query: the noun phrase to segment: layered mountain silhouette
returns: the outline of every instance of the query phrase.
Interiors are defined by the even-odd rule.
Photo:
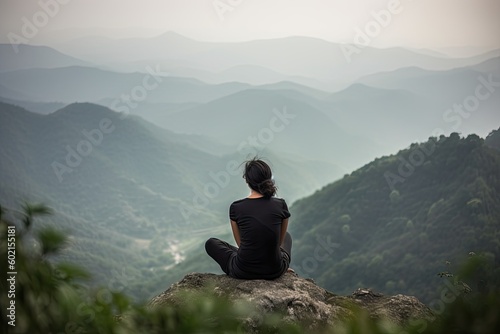
[[[294,213],[290,226],[295,241],[293,261],[297,271],[333,291],[346,294],[360,286],[372,286],[382,292],[414,294],[428,302],[437,288],[441,261],[452,261],[470,251],[498,257],[498,146],[498,132],[488,133],[500,124],[498,109],[500,92],[499,50],[462,59],[430,50],[359,48],[360,52],[347,57],[342,48],[360,47],[304,37],[294,37],[233,43],[199,42],[171,32],[153,38],[111,39],[94,36],[52,46],[19,45],[17,54],[11,45],[0,45],[0,201],[14,212],[21,201],[42,202],[56,210],[55,225],[72,233],[71,242],[63,256],[88,268],[95,275],[95,283],[128,276],[123,288],[136,299],[152,297],[158,288],[181,279],[187,272],[218,271],[216,264],[206,260],[202,245],[207,236],[231,238],[226,208],[231,201],[246,196],[248,190],[239,170],[241,162],[257,153],[271,161],[280,196],[286,199]]]
[[[108,71],[90,67],[71,66],[52,69],[29,69],[3,73],[0,79],[0,84],[4,84],[14,91],[21,92],[35,101],[48,102],[62,102],[71,103],[76,101],[89,102],[97,102],[106,98],[112,98],[121,102],[123,95],[131,96],[134,87],[143,87],[146,76],[148,87],[153,87],[146,91],[147,97],[139,96],[138,101],[147,98],[149,102],[204,102],[236,92],[248,87],[246,84],[232,83],[212,86],[193,79],[168,77],[168,73],[158,67],[152,66],[149,73],[121,73]],[[9,98],[4,92],[0,91],[1,96]],[[117,107],[126,104],[122,102]]]
[[[170,73],[168,68],[157,62],[149,62],[133,73],[116,72],[92,67],[75,66],[54,68],[32,68],[1,73],[0,81],[0,100],[22,106],[32,111],[48,113],[75,101],[103,104],[117,111],[135,114],[168,129],[179,132],[197,133],[199,124],[210,125],[201,127],[203,131],[217,130],[218,137],[223,134],[218,125],[227,121],[219,119],[220,115],[238,115],[238,108],[245,111],[243,117],[251,117],[249,107],[267,99],[279,100],[290,109],[311,110],[311,107],[327,115],[338,128],[327,133],[320,130],[316,135],[325,139],[314,143],[337,139],[334,134],[346,132],[358,138],[358,143],[345,138],[348,145],[342,153],[358,155],[354,160],[336,162],[348,169],[359,167],[360,163],[409,145],[412,141],[425,139],[437,130],[442,133],[458,132],[487,134],[491,125],[500,122],[497,106],[500,98],[498,93],[500,78],[498,63],[500,58],[492,52],[484,55],[465,60],[448,59],[446,65],[437,66],[445,57],[435,62],[433,66],[407,62],[412,65],[385,72],[378,72],[356,78],[354,83],[347,81],[343,88],[334,92],[317,89],[291,81],[282,81],[254,86],[240,82],[208,83],[192,78],[178,78],[179,72]],[[318,113],[312,113],[312,122],[301,124],[302,131],[313,125]],[[364,150],[358,150],[360,140],[365,142],[367,150],[373,152],[366,157]],[[488,97],[474,100],[478,86]],[[313,146],[307,136],[301,136],[303,145]],[[237,136],[230,137],[226,135],[230,145],[240,140]],[[241,70],[260,64],[234,65]],[[235,122],[230,128],[244,127],[244,122]],[[187,114],[205,121],[194,122]],[[151,85],[152,89],[144,88],[144,80]],[[456,106],[467,107],[465,111],[457,110]],[[221,106],[217,111],[213,110],[214,105]],[[244,73],[239,71],[237,76],[244,77]],[[267,110],[277,107],[265,105]],[[277,77],[272,80],[280,80],[285,77]],[[233,103],[221,103],[230,99]],[[256,101],[248,101],[250,97]]]
[[[68,66],[86,66],[90,65],[89,63],[74,57],[62,53],[52,48],[45,46],[37,46],[21,44],[14,47],[9,44],[0,44],[0,59],[2,59],[0,66],[0,72],[5,72],[33,68],[52,68]]]
[[[176,75],[194,77],[197,70],[219,73],[224,77],[225,71],[235,67],[252,65],[289,76],[289,81],[293,76],[295,81],[322,89],[333,90],[352,81],[359,77],[377,72],[394,70],[402,67],[413,66],[436,70],[447,69],[475,64],[498,55],[498,51],[465,59],[457,59],[422,50],[409,50],[402,48],[379,49],[370,47],[361,47],[354,45],[344,45],[314,38],[295,36],[283,38],[233,43],[200,42],[172,32],[168,32],[159,36],[151,38],[112,39],[91,37],[78,39],[58,46],[61,51],[97,63],[111,65],[120,70],[127,69],[141,70],[145,65],[160,63],[166,70],[176,72]],[[238,75],[226,77],[229,81],[245,79],[254,82],[262,77],[257,70],[253,76],[254,68],[250,67],[249,71],[234,73]],[[342,51],[342,47],[355,47],[359,52],[348,56],[349,52]]]
[[[305,193],[311,193],[326,183],[338,178],[343,172],[331,164],[283,155],[278,159],[274,152],[256,147],[254,151],[235,152],[221,156],[207,152],[220,150],[217,143],[198,136],[179,135],[151,124],[137,117],[118,113],[102,106],[86,103],[71,104],[51,114],[43,115],[0,102],[0,139],[2,143],[0,150],[0,197],[7,208],[15,208],[22,201],[42,202],[54,209],[60,222],[59,227],[70,231],[76,239],[69,252],[73,260],[88,265],[97,275],[98,280],[130,264],[133,270],[163,270],[180,259],[186,250],[176,246],[178,242],[190,243],[209,233],[227,228],[227,205],[233,200],[246,196],[248,191],[241,176],[240,163],[258,153],[271,160],[280,189],[279,193],[291,203]],[[127,254],[135,253],[127,262]],[[295,182],[297,176],[305,182]],[[91,265],[90,258],[95,260]]]

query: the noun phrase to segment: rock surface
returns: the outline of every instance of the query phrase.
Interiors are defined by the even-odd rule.
[[[243,280],[231,278],[226,275],[220,275],[201,273],[191,273],[162,293],[152,299],[149,303],[149,307],[158,307],[175,304],[182,300],[182,292],[212,291],[215,295],[228,298],[235,301],[240,300],[250,301],[255,306],[256,312],[247,321],[252,327],[252,318],[271,312],[277,312],[282,313],[285,321],[307,323],[311,328],[328,325],[333,325],[352,316],[354,309],[358,308],[366,310],[370,317],[384,319],[396,325],[406,325],[412,319],[422,319],[426,321],[432,321],[435,317],[430,308],[423,304],[415,297],[402,295],[384,296],[369,289],[358,289],[350,296],[338,296],[316,285],[312,280],[303,278],[288,272],[277,280]]]

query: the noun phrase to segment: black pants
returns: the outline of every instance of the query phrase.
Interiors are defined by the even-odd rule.
[[[238,249],[237,247],[233,246],[226,242],[216,238],[211,238],[206,241],[205,245],[206,253],[210,256],[219,264],[221,268],[228,276],[230,272],[229,267],[230,259],[235,256]],[[282,250],[286,252],[291,262],[291,257],[292,239],[290,234],[286,231],[285,239],[281,248]]]

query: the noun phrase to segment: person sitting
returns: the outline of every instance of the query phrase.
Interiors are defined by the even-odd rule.
[[[230,206],[229,211],[230,222],[233,234],[237,247],[217,238],[211,238],[206,241],[205,246],[207,254],[215,260],[226,274],[234,278],[245,279],[274,279],[279,277],[289,270],[291,259],[292,238],[287,230],[290,213],[284,199],[275,197],[277,188],[272,178],[272,171],[268,164],[258,158],[254,158],[245,162],[243,177],[251,190],[248,197],[234,201]]]

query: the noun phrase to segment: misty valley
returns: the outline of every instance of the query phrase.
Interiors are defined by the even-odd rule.
[[[48,257],[50,263],[76,263],[90,273],[89,288],[102,286],[126,294],[135,302],[145,302],[191,272],[222,274],[218,265],[205,254],[204,243],[210,236],[232,241],[228,212],[230,202],[248,195],[241,163],[257,155],[271,164],[278,194],[290,204],[290,231],[294,241],[291,266],[300,277],[311,278],[320,286],[342,296],[361,288],[370,288],[388,295],[405,294],[429,304],[439,298],[444,284],[440,272],[456,270],[471,252],[482,255],[494,269],[480,279],[492,289],[498,284],[500,244],[500,49],[466,58],[403,48],[380,49],[368,46],[349,64],[338,44],[312,38],[296,37],[233,43],[200,42],[171,32],[152,38],[107,39],[89,37],[52,46],[17,45],[18,54],[7,43],[0,46],[0,202],[4,219],[18,220],[24,203],[42,203],[54,211],[33,221],[30,232],[35,234],[50,226],[69,236],[61,252]]]

